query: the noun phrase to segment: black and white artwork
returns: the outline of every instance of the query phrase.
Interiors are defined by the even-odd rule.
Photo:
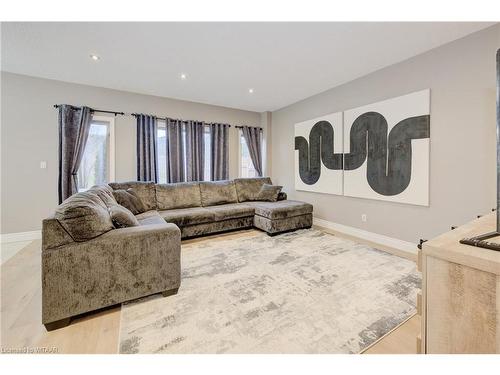
[[[337,113],[301,123],[295,125],[296,190],[301,190],[318,192],[428,206],[429,202],[429,161],[430,139],[430,90],[425,90]],[[334,119],[343,118],[343,127],[333,127]],[[343,142],[338,141],[341,135]]]
[[[343,121],[342,112],[338,112],[303,122],[295,124],[295,163],[297,172],[295,175],[295,186],[297,190],[301,190],[341,195],[343,194],[343,173],[342,169],[343,159]]]

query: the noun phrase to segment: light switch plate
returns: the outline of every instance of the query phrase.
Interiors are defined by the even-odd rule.
[[[40,164],[40,168],[42,169],[46,169],[47,167],[47,162],[45,161],[41,161]]]

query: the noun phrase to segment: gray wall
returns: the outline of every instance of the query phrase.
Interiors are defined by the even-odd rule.
[[[127,112],[139,112],[163,115],[175,118],[203,120],[209,122],[224,122],[236,125],[260,125],[262,115],[258,113],[165,98],[137,94],[1,72],[1,220],[1,234],[37,230],[41,228],[41,220],[50,215],[57,204],[57,153],[58,143],[57,120],[57,110],[53,108],[53,104],[66,103]],[[136,180],[136,154],[135,119],[131,116],[117,116],[115,122],[116,166],[116,180]],[[232,126],[230,136],[230,178],[236,177],[238,173],[238,139],[236,129]],[[40,169],[39,165],[42,160],[47,161],[47,169]]]
[[[261,112],[261,126],[263,129],[263,141],[262,145],[263,167],[263,174],[266,176],[272,176],[272,112]]]
[[[500,24],[489,28],[426,53],[376,72],[279,110],[272,113],[272,172],[273,182],[283,185],[291,198],[313,203],[316,217],[400,239],[415,242],[420,238],[431,238],[449,229],[451,225],[459,225],[487,212],[495,205],[496,189],[495,160],[495,54],[500,45]],[[330,113],[344,110],[398,96],[426,88],[431,88],[431,125],[430,208],[371,200],[297,191],[294,190],[294,124],[306,120]],[[362,213],[367,213],[367,222],[361,222]]]

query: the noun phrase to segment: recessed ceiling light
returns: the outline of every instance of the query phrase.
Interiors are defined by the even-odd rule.
[[[180,75],[180,77],[183,81],[184,80],[187,78],[187,75],[183,73]]]
[[[93,54],[91,54],[90,57],[92,60],[97,61],[101,58],[97,55]]]
[[[254,92],[254,89],[252,88],[251,88],[247,91],[251,94],[255,93]]]

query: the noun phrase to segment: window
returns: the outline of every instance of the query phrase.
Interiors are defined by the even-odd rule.
[[[211,145],[210,128],[207,126],[205,126],[204,133],[204,181],[210,181],[211,179]]]
[[[255,169],[249,153],[248,147],[243,135],[242,131],[240,129],[239,134],[240,143],[239,141],[240,148],[239,157],[240,172],[239,173],[240,177],[246,178],[253,177],[258,177],[257,171]]]
[[[157,136],[158,164],[159,176],[158,183],[167,183],[167,164],[166,141],[167,141],[166,124],[164,120],[158,120],[157,125]],[[210,130],[208,126],[205,126],[204,131],[204,181],[210,181],[211,169],[211,153],[210,134]],[[182,137],[184,156],[184,174],[186,177],[187,168],[186,145],[186,133],[183,128]]]
[[[158,161],[157,159],[158,165],[158,183],[167,183],[167,166],[166,143],[166,125],[165,121],[158,120],[157,125],[157,143]]]
[[[113,181],[115,177],[114,152],[114,118],[103,116],[93,116],[85,149],[78,172],[78,191],[84,191],[97,184],[101,184]]]

